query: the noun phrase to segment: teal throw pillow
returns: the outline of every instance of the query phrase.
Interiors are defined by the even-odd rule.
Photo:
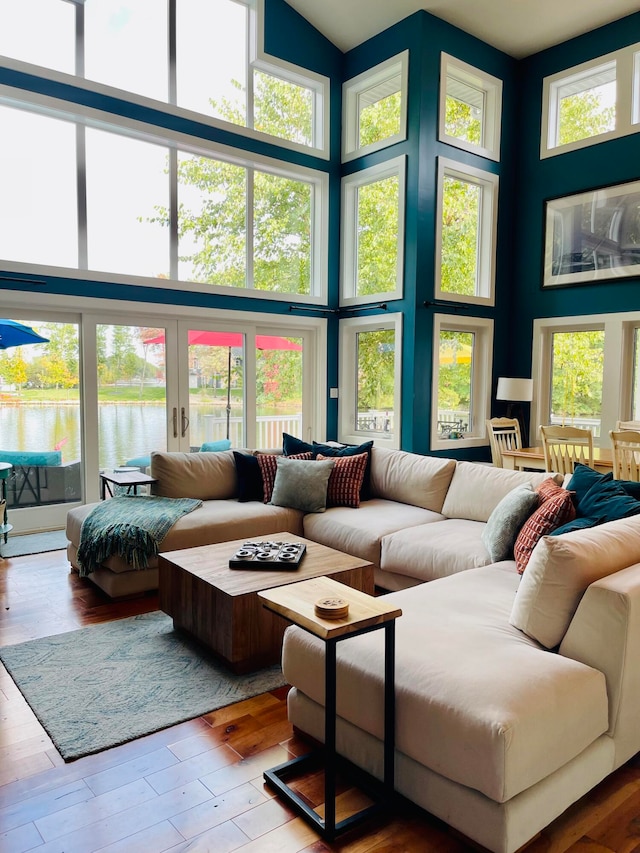
[[[575,493],[574,502],[580,515],[587,515],[580,511],[580,503],[587,493],[594,485],[601,484],[612,480],[612,473],[603,474],[596,471],[592,468],[580,463],[576,463],[571,479],[567,485],[567,489]]]
[[[538,506],[539,502],[539,495],[535,492],[530,484],[523,484],[510,491],[496,506],[489,517],[481,536],[483,542],[493,562],[496,562],[512,558],[514,544],[523,525]]]
[[[600,523],[598,519],[594,518],[580,516],[553,530],[548,535],[555,536],[574,531],[596,526]]]
[[[231,441],[228,439],[216,440],[218,441],[207,442],[203,443],[200,448],[200,452],[220,452],[225,451],[231,448]]]
[[[601,523],[634,515],[640,514],[640,501],[629,495],[619,481],[610,480],[608,481],[594,484],[583,497],[579,503],[578,508],[580,516],[596,519]]]
[[[284,457],[277,457],[277,469],[270,503],[274,505],[292,508],[311,513],[324,512],[326,508],[328,484],[334,465],[334,460],[317,461],[313,460],[296,460]]]

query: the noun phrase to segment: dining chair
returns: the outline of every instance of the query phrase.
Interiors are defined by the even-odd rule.
[[[510,418],[494,418],[486,420],[486,427],[490,443],[493,465],[497,467],[503,467],[502,450],[514,450],[522,448],[522,441],[519,420]]]
[[[546,471],[564,474],[573,473],[575,464],[580,463],[593,468],[593,435],[592,430],[568,426],[540,425],[544,454]]]
[[[640,421],[634,420],[624,421],[619,419],[616,424],[616,431],[628,430],[635,431],[640,431]]]
[[[610,431],[609,435],[612,443],[613,475],[614,479],[640,481],[640,431],[628,430]]]

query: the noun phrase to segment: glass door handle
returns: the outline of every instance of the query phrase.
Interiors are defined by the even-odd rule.
[[[185,437],[186,434],[189,427],[189,419],[185,413],[185,409],[184,406],[181,410],[181,437]]]
[[[175,406],[172,411],[173,431],[173,437],[176,438],[178,437],[177,414],[177,409]]]

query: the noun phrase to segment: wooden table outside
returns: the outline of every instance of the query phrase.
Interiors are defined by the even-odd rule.
[[[288,623],[262,606],[257,594],[264,590],[327,575],[355,589],[370,594],[374,593],[374,570],[371,563],[289,533],[281,533],[267,537],[272,541],[306,543],[306,554],[296,570],[229,569],[229,560],[246,539],[164,553],[159,555],[159,607],[172,617],[175,627],[188,633],[202,643],[236,673],[249,672],[280,661],[283,635]]]
[[[395,619],[402,615],[401,609],[389,604],[385,596],[376,598],[345,587],[333,578],[322,577],[261,592],[257,595],[267,608],[324,640],[325,644],[325,726],[324,749],[321,754],[325,781],[324,817],[320,816],[287,782],[305,770],[314,769],[319,762],[319,753],[315,751],[292,759],[264,772],[265,781],[325,838],[330,841],[394,801],[395,719]],[[377,781],[363,772],[358,772],[359,784],[372,798],[370,804],[340,820],[336,821],[336,775],[340,759],[336,750],[336,643],[377,629],[385,629],[384,687],[384,760],[382,789]],[[330,620],[315,615],[315,602],[324,599],[343,599],[349,603],[349,613],[340,619]]]
[[[543,446],[521,448],[520,450],[505,450],[501,451],[504,469],[521,469],[525,468],[546,471]],[[596,471],[603,473],[611,472],[613,467],[612,452],[610,448],[594,448],[594,455],[593,466]]]
[[[112,498],[113,496],[113,491],[110,484],[127,487],[127,493],[137,494],[137,488],[141,485],[148,485],[157,482],[157,479],[145,473],[135,470],[136,471],[100,472],[101,499],[105,500],[107,490]]]

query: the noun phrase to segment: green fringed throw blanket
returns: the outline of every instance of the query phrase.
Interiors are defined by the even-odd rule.
[[[120,496],[103,501],[94,508],[85,519],[82,525],[77,556],[80,577],[86,577],[110,556],[116,555],[124,559],[135,569],[147,568],[150,557],[157,555],[161,542],[178,519],[202,505],[202,501],[196,499],[147,496]]]

